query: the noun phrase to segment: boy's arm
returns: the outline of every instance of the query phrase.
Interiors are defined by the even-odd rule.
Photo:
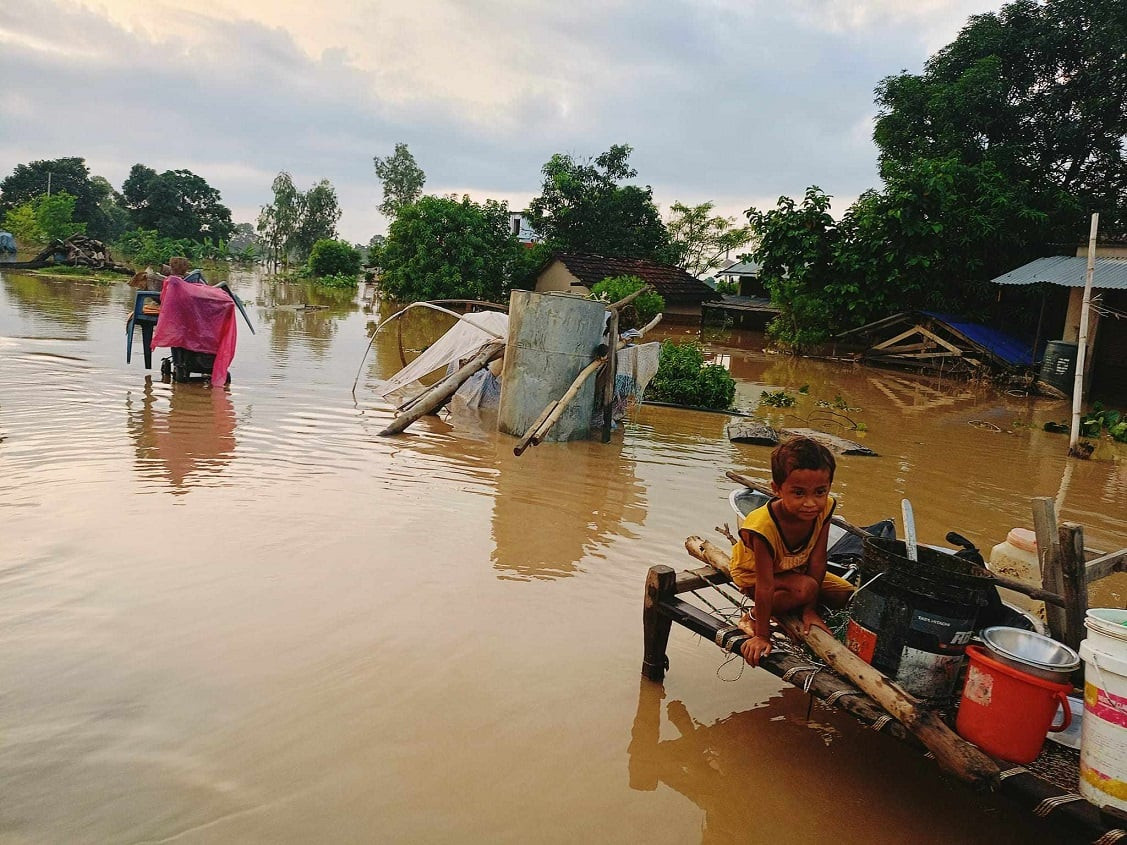
[[[817,582],[820,588],[827,570],[828,536],[830,525],[828,519],[821,530],[807,563],[807,574]]]
[[[770,622],[772,614],[775,585],[774,584],[774,563],[771,551],[764,539],[756,534],[751,536],[751,545],[755,558],[756,572],[755,595],[755,635],[769,641],[771,633]]]
[[[807,569],[807,574],[817,582],[820,591],[827,569],[828,537],[830,523],[827,521],[822,528],[817,541],[808,560]],[[832,634],[817,611],[817,600],[810,605],[804,608],[802,613],[803,633],[808,633],[812,626],[818,627]]]

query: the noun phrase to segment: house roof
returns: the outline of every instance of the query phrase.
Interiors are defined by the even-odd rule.
[[[718,299],[719,295],[706,284],[680,268],[672,267],[641,259],[615,258],[590,254],[568,253],[556,253],[551,260],[558,260],[585,286],[589,288],[608,277],[624,275],[633,275],[639,277],[652,286],[666,301],[695,302]]]
[[[993,283],[1003,285],[1025,285],[1042,282],[1068,287],[1084,287],[1087,259],[1083,257],[1055,256],[1038,259],[993,279]],[[1092,287],[1102,289],[1127,289],[1127,259],[1096,258]]]
[[[992,360],[997,364],[1008,367],[1030,365],[1036,362],[1029,345],[999,330],[982,324],[970,322],[960,317],[931,311],[905,311],[838,334],[835,338],[842,340],[851,337],[869,338],[871,343],[885,337],[892,337],[905,327],[914,324],[924,324],[958,342],[968,350]]]
[[[745,261],[741,262],[737,261],[732,263],[720,271],[715,275],[752,276],[758,276],[761,269],[761,265],[752,261]]]

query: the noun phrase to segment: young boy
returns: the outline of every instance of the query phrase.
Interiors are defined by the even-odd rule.
[[[845,580],[826,572],[828,529],[837,502],[829,494],[836,466],[830,451],[811,438],[799,437],[779,445],[771,455],[773,500],[748,514],[740,525],[739,540],[732,549],[731,576],[742,592],[755,598],[755,623],[745,613],[738,626],[753,638],[740,646],[743,657],[754,666],[771,651],[770,617],[799,610],[805,632],[813,625],[828,631],[815,606],[819,600],[831,607],[843,607],[854,589]]]

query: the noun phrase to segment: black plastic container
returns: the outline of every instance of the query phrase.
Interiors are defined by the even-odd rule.
[[[925,547],[918,548],[918,562],[909,561],[903,541],[867,537],[860,569],[862,584],[852,602],[846,642],[849,648],[911,693],[923,699],[944,699],[951,695],[963,663],[965,648],[976,630],[980,612],[987,607],[994,587],[989,572],[966,559]]]
[[[1057,340],[1047,342],[1041,365],[1038,374],[1037,381],[1046,385],[1067,396],[1071,396],[1074,385],[1074,379],[1078,353],[1078,344]]]

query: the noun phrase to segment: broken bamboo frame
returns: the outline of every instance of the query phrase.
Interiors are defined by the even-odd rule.
[[[533,422],[514,448],[514,455],[518,457],[525,451],[530,444],[533,437],[539,428],[546,420],[558,404],[558,401],[553,401],[546,405],[537,419]]]
[[[1066,607],[1066,599],[1060,593],[1038,587],[1025,582],[985,570],[996,585],[1061,608]],[[767,487],[747,476],[730,471],[725,474],[728,478],[765,495],[774,497],[774,493]],[[835,515],[831,519],[832,523],[863,539],[873,535],[839,516]]]
[[[908,693],[876,669],[862,660],[825,630],[815,627],[804,633],[802,621],[793,615],[775,617],[780,626],[793,640],[803,642],[834,671],[854,684],[920,740],[932,753],[940,766],[965,782],[981,786],[989,785],[1001,772],[997,764],[977,748],[954,733],[934,710],[927,709],[921,701]],[[692,556],[727,574],[730,556],[720,548],[700,537],[689,537],[684,544]]]
[[[524,452],[528,445],[538,446],[558,421],[568,405],[575,397],[587,379],[599,369],[606,362],[608,358],[598,358],[581,370],[573,383],[560,399],[549,404],[517,444],[520,451],[513,450],[518,457]],[[639,331],[642,336],[661,322],[662,315],[658,315]],[[615,351],[624,347],[626,343],[619,338]],[[618,306],[622,303],[615,303],[611,308]],[[633,297],[628,297],[624,302]]]
[[[504,352],[505,345],[504,341],[492,341],[485,344],[472,359],[455,372],[434,385],[424,394],[425,398],[414,404],[410,411],[402,414],[394,419],[379,435],[384,436],[399,434],[420,418],[443,405],[466,380]]]

